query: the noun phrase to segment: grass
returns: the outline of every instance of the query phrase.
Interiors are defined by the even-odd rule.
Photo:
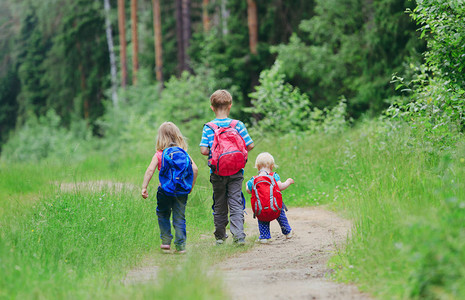
[[[198,295],[204,295],[206,299],[225,299],[221,279],[213,278],[206,267],[248,247],[226,247],[219,249],[214,246],[213,223],[211,212],[211,197],[207,175],[200,176],[196,190],[189,198],[186,214],[188,225],[188,256],[162,255],[158,253],[160,242],[155,210],[156,206],[155,190],[157,178],[151,183],[150,196],[146,201],[140,197],[140,187],[145,169],[151,158],[151,153],[114,161],[104,156],[92,156],[84,162],[68,165],[57,162],[42,162],[35,164],[5,164],[1,166],[0,177],[1,186],[0,217],[0,268],[2,272],[0,279],[0,298],[70,299],[95,298],[153,298],[153,292],[161,298],[186,293],[188,299],[199,299]],[[160,279],[155,284],[120,286],[127,271],[142,262],[147,257],[151,257],[155,265],[162,267]],[[96,180],[105,180],[134,184],[137,188],[127,188],[117,192],[111,189],[93,191],[84,189],[61,192],[55,182],[92,182]],[[204,165],[200,171],[209,174]],[[196,276],[192,276],[194,268]]]
[[[185,256],[163,255],[158,253],[159,240],[155,214],[155,195],[156,177],[151,184],[151,196],[146,200],[141,199],[138,187],[113,194],[112,190],[59,192],[52,182],[86,182],[101,180],[129,183],[139,187],[152,154],[149,148],[143,151],[117,156],[92,155],[84,161],[67,165],[54,161],[31,164],[3,164],[0,169],[0,267],[3,275],[0,279],[0,298],[136,298],[171,298],[192,295],[191,299],[206,298],[225,298],[221,278],[208,272],[210,265],[244,249],[233,247],[215,248],[213,244],[213,222],[211,214],[211,192],[205,160],[193,147],[191,154],[201,169],[198,183],[188,202],[187,212],[189,253]],[[277,171],[283,179],[291,176],[297,182],[284,193],[284,202],[290,206],[325,205],[344,214],[354,222],[353,233],[346,246],[331,259],[335,280],[354,282],[363,289],[381,298],[414,299],[465,298],[465,165],[465,140],[461,136],[453,146],[432,141],[420,131],[373,121],[339,135],[294,135],[275,137],[254,138],[258,147],[251,152],[245,172],[245,181],[255,174],[253,163],[259,152],[267,151],[273,154],[279,167]],[[135,285],[120,285],[127,271],[148,258],[161,268],[162,277],[154,283]]]

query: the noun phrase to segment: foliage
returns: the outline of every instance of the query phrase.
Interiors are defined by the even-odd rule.
[[[465,10],[465,4],[460,1],[439,2],[435,1],[418,1],[418,6],[411,14],[413,18],[421,26],[422,36],[427,40],[428,50],[425,54],[426,60],[425,64],[419,67],[412,67],[416,73],[415,77],[409,80],[399,76],[395,76],[393,82],[397,83],[397,88],[410,92],[410,98],[408,102],[401,101],[396,103],[388,109],[387,115],[394,118],[401,118],[416,126],[424,127],[430,134],[427,138],[445,141],[455,140],[457,131],[463,131],[465,124],[465,78],[463,71],[465,64],[463,58],[465,54],[463,43],[465,36],[465,26],[462,21]]]
[[[283,63],[283,70],[291,79],[291,83],[302,88],[318,107],[332,106],[342,96],[347,97],[350,115],[357,117],[367,110],[373,115],[379,112],[386,107],[386,100],[396,94],[389,82],[392,74],[402,70],[404,61],[417,61],[423,44],[418,41],[414,23],[410,21],[404,10],[414,4],[406,0],[382,0],[372,1],[350,0],[336,0],[332,1],[316,0],[315,17],[301,22],[300,29],[304,34],[293,34],[288,45],[280,45],[272,49]]]
[[[49,110],[46,115],[38,118],[32,117],[28,119],[25,125],[17,130],[4,146],[1,158],[5,161],[19,161],[33,162],[48,158],[67,160],[71,158],[76,159],[82,159],[86,154],[89,149],[89,143],[91,140],[91,133],[82,120],[78,120],[72,124],[70,129],[62,127],[60,118],[53,110]]]
[[[307,95],[303,93],[297,88],[292,87],[289,83],[285,83],[285,75],[281,72],[282,64],[278,59],[271,69],[263,71],[260,76],[260,85],[256,87],[256,91],[250,94],[252,101],[252,107],[243,109],[257,118],[256,127],[262,131],[287,133],[290,132],[329,132],[334,133],[339,132],[347,127],[346,114],[346,104],[344,98],[334,108],[321,110],[316,107],[312,109]]]

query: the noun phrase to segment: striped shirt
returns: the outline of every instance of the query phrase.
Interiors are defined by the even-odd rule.
[[[211,148],[213,143],[214,137],[214,133],[212,129],[206,125],[203,127],[202,138],[199,146],[202,147],[206,147]],[[249,135],[245,126],[241,121],[238,121],[238,122],[235,128],[237,130],[244,140],[246,145],[247,146],[253,143],[253,141]],[[211,121],[215,124],[220,127],[227,127],[231,123],[232,119],[228,118],[223,118],[225,119],[215,119]]]

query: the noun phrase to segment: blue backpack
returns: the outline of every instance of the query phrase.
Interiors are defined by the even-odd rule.
[[[161,165],[159,173],[159,180],[161,187],[166,194],[172,196],[189,194],[192,188],[193,180],[193,172],[191,160],[189,156],[185,150],[179,147],[170,147],[163,150]]]

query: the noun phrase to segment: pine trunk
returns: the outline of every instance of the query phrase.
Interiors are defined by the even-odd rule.
[[[116,106],[118,101],[117,94],[117,76],[116,61],[114,51],[114,46],[111,26],[110,15],[110,4],[109,0],[104,0],[105,20],[106,34],[109,53],[110,60],[111,76],[111,81],[112,101],[114,106]]]
[[[229,31],[228,30],[227,22],[229,17],[229,11],[227,8],[227,0],[221,0],[221,14],[222,28],[222,32],[225,37],[227,35]]]
[[[209,0],[203,0],[202,9],[202,18],[203,28],[204,32],[208,32],[210,28],[210,20],[208,12]]]
[[[248,18],[249,38],[249,42],[250,52],[255,55],[257,54],[258,33],[257,12],[257,8],[255,0],[247,0],[248,6]]]
[[[122,87],[126,87],[127,83],[127,58],[126,47],[125,24],[125,5],[124,0],[118,0],[118,25],[119,31],[120,49],[120,53],[121,75],[121,85]]]
[[[182,35],[183,43],[183,47],[184,55],[183,70],[186,70],[191,71],[190,66],[190,58],[188,53],[189,45],[190,47],[191,31],[190,8],[190,0],[182,0],[182,19],[183,37]]]
[[[177,46],[178,70],[178,74],[180,75],[184,69],[184,48],[183,50],[184,45],[183,40],[183,27],[182,20],[183,22],[182,13],[182,1],[184,0],[176,0],[176,26]]]
[[[133,51],[132,56],[132,70],[133,68],[132,76],[132,81],[133,85],[136,85],[137,81],[137,74],[139,66],[138,57],[138,41],[137,20],[137,0],[131,0],[131,23],[132,43],[132,47]]]
[[[163,66],[162,53],[162,42],[161,23],[160,0],[153,0],[153,16],[154,36],[155,58],[155,69],[157,81],[161,82],[161,86],[163,86],[163,74],[162,70]]]

